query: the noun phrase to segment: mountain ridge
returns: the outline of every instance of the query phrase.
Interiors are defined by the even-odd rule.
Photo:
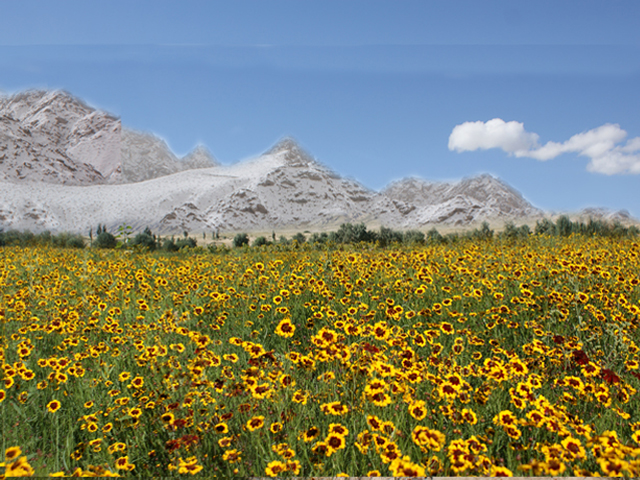
[[[180,159],[171,151],[165,141],[150,133],[136,131],[123,126],[119,118],[91,107],[67,92],[30,90],[8,97],[0,97],[0,228],[17,228],[87,232],[98,223],[113,229],[124,223],[141,230],[148,226],[159,233],[191,231],[255,230],[295,227],[322,228],[342,222],[366,222],[406,229],[443,224],[460,226],[491,218],[505,220],[541,216],[545,213],[532,205],[515,189],[503,181],[488,174],[464,178],[457,182],[431,182],[415,177],[394,181],[380,191],[370,189],[355,180],[343,177],[316,159],[291,137],[283,137],[258,157],[231,165],[221,165],[204,145],[199,145]]]
[[[184,162],[177,158],[163,140],[152,134],[121,127],[121,119],[106,112],[92,108],[84,101],[64,90],[38,90],[34,89],[0,97],[0,179],[7,181],[29,181],[75,185],[86,185],[131,183],[174,173],[183,170],[217,165],[217,161],[207,150],[207,155],[192,151]],[[210,164],[203,163],[209,158]]]

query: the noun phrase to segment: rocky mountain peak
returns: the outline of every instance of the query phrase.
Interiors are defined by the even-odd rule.
[[[197,148],[181,161],[171,151],[165,141],[152,134],[140,132],[122,127],[120,119],[104,111],[95,109],[65,90],[34,90],[23,91],[9,96],[0,96],[0,178],[9,181],[41,182],[74,185],[88,185],[108,183],[129,183],[147,180],[187,169],[218,166],[215,158],[202,146]]]
[[[67,119],[83,117],[95,110],[77,97],[64,90],[43,90],[34,89],[16,93],[13,95],[0,99],[0,108],[4,111],[6,115],[16,120],[24,122],[26,121],[36,125],[44,123],[44,118],[54,116],[60,118]]]
[[[283,155],[286,163],[291,166],[306,166],[315,162],[314,158],[302,148],[296,140],[291,137],[285,137],[279,141],[276,145],[269,150],[265,155]]]
[[[525,200],[520,193],[501,180],[489,174],[482,174],[476,176],[464,178],[457,182],[431,182],[414,177],[404,179],[391,183],[382,193],[396,202],[398,206],[411,205],[416,208],[412,213],[417,223],[442,222],[465,224],[478,218],[499,217],[517,217],[533,215],[543,213]]]
[[[218,166],[219,163],[206,146],[199,144],[188,154],[181,159],[181,162],[188,168],[208,168]]]

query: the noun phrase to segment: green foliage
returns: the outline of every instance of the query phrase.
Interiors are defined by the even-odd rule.
[[[385,247],[390,245],[394,243],[402,243],[403,239],[402,232],[395,231],[389,228],[385,227],[381,227],[378,236],[378,243],[381,247]]]
[[[577,221],[573,222],[565,214],[556,220],[555,224],[550,220],[546,218],[536,222],[535,231],[535,235],[545,235],[567,237],[571,235],[578,235],[621,238],[624,237],[636,237],[640,232],[636,226],[632,226],[626,227],[617,221],[611,222],[590,218],[587,223]]]
[[[338,232],[335,232],[335,238],[331,238],[337,243],[351,243],[370,242],[374,242],[377,240],[375,232],[368,231],[366,225],[362,223],[354,225],[350,223],[346,223],[339,226]]]
[[[233,246],[237,248],[244,246],[249,244],[249,239],[248,234],[244,233],[239,233],[234,237],[233,242]]]
[[[302,233],[298,232],[292,237],[292,241],[299,244],[302,244],[306,242],[306,236]]]
[[[289,245],[290,243],[286,236],[282,236],[282,234],[278,239],[278,243],[281,245]]]
[[[112,249],[116,247],[118,243],[116,237],[112,234],[106,231],[102,231],[98,235],[93,245],[97,248],[108,249]]]
[[[421,245],[425,243],[425,235],[423,232],[416,230],[409,230],[405,231],[402,237],[402,243],[409,245]]]
[[[505,224],[503,232],[499,233],[501,238],[509,241],[514,241],[518,240],[527,239],[531,233],[530,229],[527,225],[523,225],[519,227],[515,226],[511,221]]]
[[[129,225],[125,224],[121,224],[117,229],[117,233],[116,233],[115,237],[117,241],[116,248],[121,248],[125,247],[130,244],[130,236],[133,232],[133,228]]]
[[[85,248],[86,244],[84,239],[81,235],[64,232],[51,237],[51,243],[53,246],[65,248],[76,248],[81,249]]]
[[[567,237],[572,233],[573,225],[571,221],[568,217],[563,215],[558,218],[556,222],[556,229],[557,235],[563,237]]]
[[[37,234],[27,231],[10,230],[6,232],[0,231],[0,246],[19,246],[23,247],[42,246],[50,246],[64,248],[84,248],[86,245],[83,237],[78,234],[63,232],[54,235],[49,231],[45,231]]]
[[[157,248],[157,244],[155,239],[153,236],[146,233],[138,233],[133,239],[130,243],[132,246],[136,246],[152,251]]]
[[[310,236],[309,241],[310,244],[325,244],[327,243],[329,239],[329,235],[325,232],[320,232],[322,233],[314,233]]]
[[[174,252],[179,250],[179,248],[176,244],[175,240],[172,238],[167,238],[163,240],[162,249],[167,252]]]
[[[186,237],[188,238],[182,238],[176,241],[175,244],[179,251],[180,250],[184,248],[194,248],[198,245],[197,244],[196,240],[190,237]]]
[[[436,245],[441,244],[446,242],[446,239],[439,233],[435,227],[433,228],[427,232],[425,240],[427,244],[432,245]]]
[[[470,237],[475,240],[488,241],[492,240],[494,235],[494,231],[489,226],[488,222],[484,221],[479,229],[475,229],[471,232]]]
[[[253,247],[258,247],[268,245],[269,243],[266,238],[267,237],[261,236],[260,236],[256,238],[255,239],[252,244]]]
[[[536,222],[535,230],[534,231],[535,235],[552,235],[550,236],[556,235],[556,227],[554,223],[550,220],[546,218],[542,220]]]

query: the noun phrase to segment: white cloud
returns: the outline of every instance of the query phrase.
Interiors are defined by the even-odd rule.
[[[550,141],[543,145],[538,144],[539,135],[525,130],[523,124],[515,121],[505,122],[501,119],[497,118],[484,122],[468,122],[455,126],[449,138],[449,149],[456,152],[472,151],[480,149],[499,148],[512,156],[533,158],[542,161],[550,160],[564,153],[572,153],[591,158],[586,170],[607,175],[622,174],[640,174],[640,136],[629,140],[624,146],[617,145],[627,137],[627,133],[616,124],[606,124],[591,130],[574,135],[566,141],[561,143]]]
[[[471,151],[479,149],[501,148],[508,153],[514,153],[528,149],[536,145],[539,138],[537,134],[526,132],[522,123],[513,121],[505,122],[501,118],[496,118],[485,122],[480,121],[474,122],[466,122],[455,127],[452,132],[449,139],[449,149],[459,152],[466,151]]]

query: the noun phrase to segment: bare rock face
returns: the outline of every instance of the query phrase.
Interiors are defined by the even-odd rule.
[[[578,216],[581,220],[586,221],[590,219],[602,220],[610,222],[627,222],[633,219],[627,210],[612,210],[604,208],[597,208],[591,207],[589,208],[585,208],[578,212]]]
[[[123,128],[118,118],[90,107],[66,92],[28,91],[9,97],[0,97],[0,228],[21,228],[86,232],[100,223],[114,230],[124,222],[140,230],[148,226],[158,233],[224,230],[263,230],[281,227],[334,226],[343,222],[372,222],[395,228],[420,228],[430,224],[467,224],[481,219],[530,217],[542,214],[509,185],[489,175],[466,178],[456,183],[434,182],[411,178],[394,182],[381,192],[372,191],[356,181],[344,178],[317,161],[293,139],[285,138],[257,159],[222,167],[203,145],[180,159],[170,150],[166,142],[154,135]],[[624,212],[594,212],[587,213],[609,219],[626,219]]]
[[[333,227],[343,222],[372,222],[396,228],[417,228],[436,223],[466,224],[483,217],[529,215],[537,210],[507,185],[490,176],[467,179],[455,184],[435,184],[414,178],[394,183],[382,192],[373,191],[354,181],[342,177],[317,161],[292,139],[285,139],[260,157],[233,165],[186,170],[182,165],[206,165],[212,158],[205,149],[197,149],[185,159],[177,160],[163,141],[153,136],[123,129],[120,166],[108,178],[120,175],[122,184],[85,187],[48,184],[13,183],[10,190],[0,188],[0,228],[53,229],[86,232],[100,222],[113,230],[125,222],[140,231],[148,226],[156,233],[181,233],[185,231],[265,230],[282,227]]]
[[[121,150],[123,183],[134,183],[172,174],[180,171],[177,158],[171,151],[165,142],[152,134],[139,132],[127,129],[123,129],[121,140],[122,149]]]
[[[342,221],[363,221],[384,219],[391,223],[403,216],[390,200],[352,180],[345,179],[318,162],[291,138],[285,138],[255,162],[272,163],[273,167],[261,174],[249,179],[231,193],[209,207],[204,214],[211,228],[254,229],[280,227],[292,225],[327,225]]]
[[[28,91],[13,96],[0,98],[0,179],[7,181],[22,181],[56,183],[71,185],[96,184],[105,183],[105,178],[99,168],[109,169],[111,165],[118,163],[118,149],[114,147],[113,137],[119,135],[119,120],[105,115],[95,115],[93,110],[65,92]],[[89,139],[96,134],[99,128],[103,133],[95,138],[93,144]],[[77,159],[82,154],[82,160]]]
[[[208,168],[220,165],[208,149],[203,145],[198,145],[194,150],[180,160],[181,170],[203,168]]]
[[[181,161],[171,152],[165,142],[153,135],[122,128],[120,120],[110,114],[94,109],[67,92],[30,90],[8,97],[0,97],[0,179],[11,182],[41,182],[72,185],[118,184],[142,181],[192,168],[208,168],[217,164],[212,155],[203,147],[199,147]]]
[[[512,218],[542,215],[542,211],[536,208],[524,199],[521,194],[502,181],[488,174],[467,178],[455,183],[431,182],[416,178],[409,178],[391,183],[382,193],[405,208],[414,207],[406,219],[409,224],[448,223],[460,225],[484,218],[508,217]]]

